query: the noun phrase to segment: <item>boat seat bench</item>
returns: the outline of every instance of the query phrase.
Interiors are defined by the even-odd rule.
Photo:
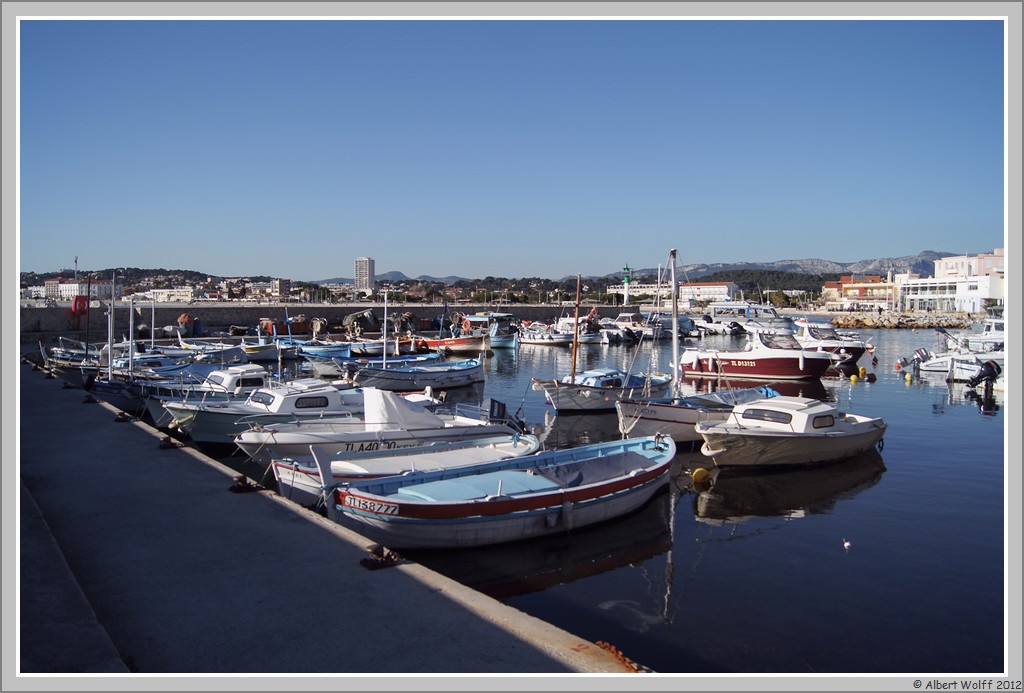
[[[650,462],[645,456],[631,451],[627,451],[597,458],[593,458],[527,470],[504,470],[402,487],[388,497],[394,500],[448,502],[471,500],[497,495],[500,481],[502,497],[553,491],[563,488],[573,488],[620,477],[647,468]]]

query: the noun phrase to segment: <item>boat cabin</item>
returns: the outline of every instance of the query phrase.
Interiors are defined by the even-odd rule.
[[[306,417],[319,411],[323,412],[336,413],[357,404],[361,406],[362,400],[361,390],[354,388],[339,388],[318,378],[300,378],[279,387],[257,389],[250,394],[246,402],[247,405],[258,405],[266,408],[267,413],[282,414],[294,413]]]
[[[727,424],[791,433],[807,432],[822,433],[836,427],[836,422],[845,416],[832,404],[809,398],[780,396],[736,405]]]
[[[264,368],[255,364],[244,364],[213,371],[205,378],[205,383],[213,389],[220,390],[237,395],[246,392],[250,392],[260,388],[270,387],[270,373]]]

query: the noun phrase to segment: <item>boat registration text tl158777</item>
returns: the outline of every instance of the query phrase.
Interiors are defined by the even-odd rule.
[[[385,515],[398,515],[398,506],[393,504],[384,503],[351,496],[345,496],[345,505],[356,510]]]

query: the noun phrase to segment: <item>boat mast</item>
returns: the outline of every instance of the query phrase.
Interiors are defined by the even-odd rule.
[[[114,312],[116,301],[116,269],[112,273],[111,296],[111,300],[108,311],[108,380],[113,381],[113,363],[114,319]]]
[[[89,297],[89,306],[86,312],[85,348],[85,361],[89,361],[89,350],[91,311],[91,302],[92,298],[91,285],[92,274],[91,272],[87,282],[87,293]]]
[[[671,369],[672,381],[672,390],[677,396],[679,393],[679,379],[678,375],[679,363],[679,324],[678,287],[676,275],[677,249],[671,249],[669,254],[671,289],[672,333],[672,365]]]
[[[134,320],[135,316],[134,310],[135,300],[134,295],[131,296],[129,306],[130,310],[129,317],[129,373],[134,372],[135,348],[135,324]]]
[[[387,301],[388,291],[384,290],[382,335],[382,367],[387,368],[387,352],[388,348],[387,341],[387,326],[388,322],[387,309]],[[396,351],[398,347],[396,337]]]
[[[579,330],[579,313],[581,297],[581,275],[577,274],[577,281],[576,298],[575,305],[574,330],[572,350],[572,355],[571,384],[575,384]]]

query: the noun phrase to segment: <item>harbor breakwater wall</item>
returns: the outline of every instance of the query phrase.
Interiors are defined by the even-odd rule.
[[[297,329],[308,332],[310,322],[317,317],[326,320],[329,333],[341,335],[344,318],[351,313],[371,309],[379,319],[383,317],[384,305],[368,303],[286,306],[281,304],[244,305],[232,304],[180,304],[134,305],[134,323],[137,333],[147,337],[154,326],[158,337],[167,329],[177,325],[182,314],[190,316],[184,334],[190,337],[213,337],[227,335],[231,326],[246,327],[249,335],[255,335],[257,325],[268,319],[283,327],[287,311]],[[67,302],[47,306],[27,304],[20,307],[20,343],[53,342],[62,336],[80,340],[105,341],[107,333],[107,304],[95,300],[88,315],[75,315]],[[809,313],[785,309],[784,314],[806,315],[814,321],[827,322],[844,329],[928,329],[938,327],[949,329],[967,329],[985,316],[966,313],[901,313],[897,312]],[[448,306],[451,312],[472,313],[489,310],[509,311],[524,321],[551,321],[563,315],[572,315],[575,308],[537,304],[496,308],[483,305]],[[408,304],[388,307],[389,313],[412,313],[414,324],[428,324],[442,314],[442,305]],[[115,340],[128,335],[132,323],[129,303],[118,303],[114,311],[114,330]],[[597,306],[599,317],[613,317],[620,313],[641,307]],[[689,312],[689,316],[699,323],[702,313]]]

